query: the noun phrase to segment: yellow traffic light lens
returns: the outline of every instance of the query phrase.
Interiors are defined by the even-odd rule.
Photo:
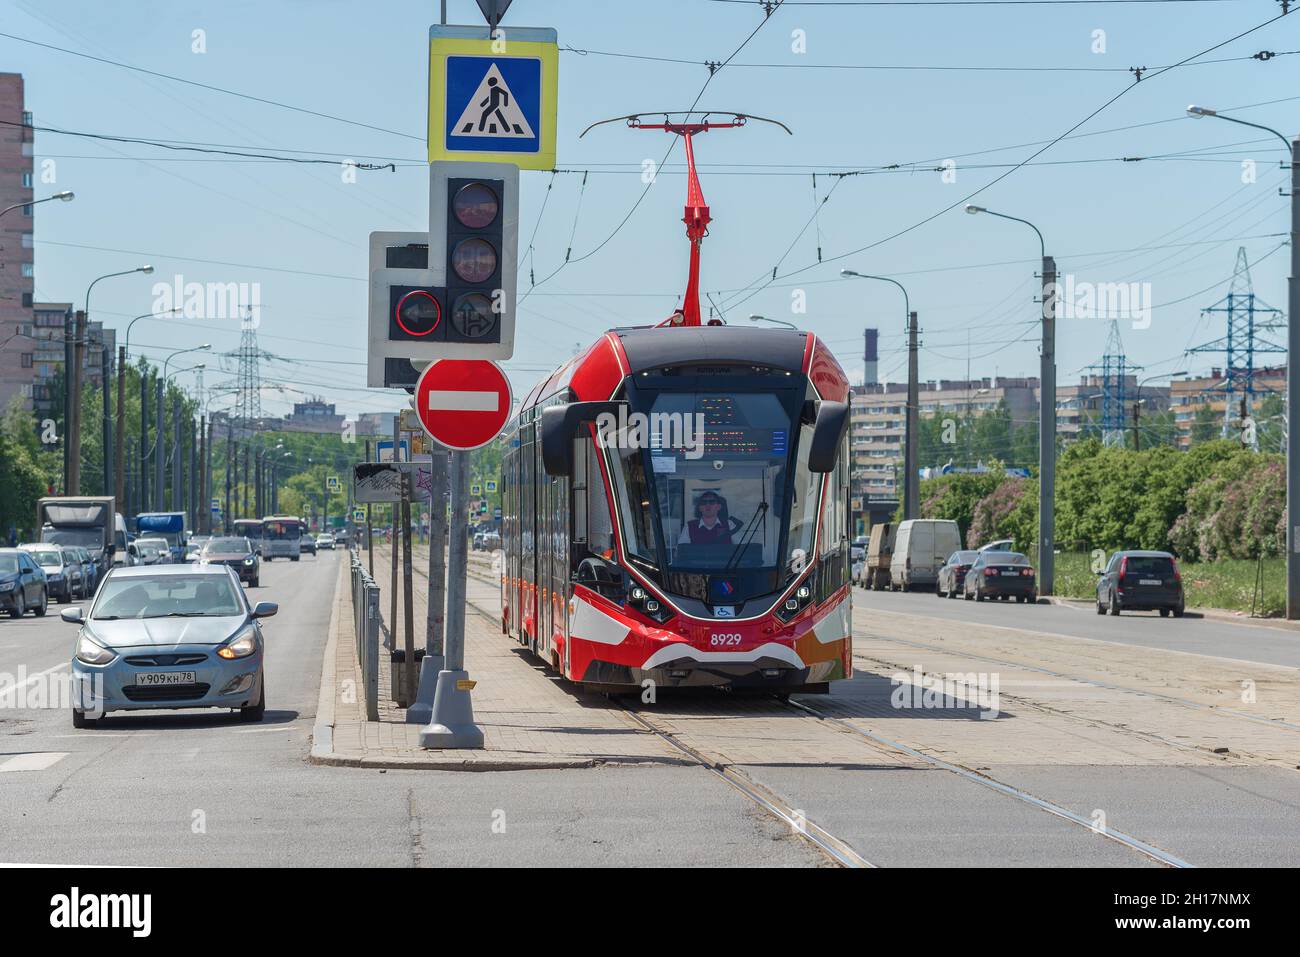
[[[489,280],[496,271],[498,259],[496,249],[484,239],[472,238],[464,240],[457,244],[452,253],[451,264],[454,272],[462,281],[472,283],[481,283]]]

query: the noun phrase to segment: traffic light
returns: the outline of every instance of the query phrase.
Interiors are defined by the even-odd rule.
[[[447,178],[447,298],[451,309],[446,336],[449,342],[499,342],[503,292],[501,283],[502,263],[502,199],[505,189],[505,181],[493,179]]]
[[[421,368],[442,358],[507,360],[513,355],[518,233],[518,167],[511,164],[456,162],[430,163],[430,227],[427,233],[384,231],[370,233],[370,268],[368,386],[413,388]]]
[[[499,359],[513,356],[515,294],[518,263],[518,206],[519,168],[512,164],[456,162],[430,163],[430,266],[440,274],[445,288],[444,316],[446,350],[443,357]],[[441,261],[436,259],[441,246]]]

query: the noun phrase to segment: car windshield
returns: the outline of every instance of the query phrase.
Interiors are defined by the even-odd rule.
[[[632,413],[616,425],[597,434],[608,453],[626,549],[646,565],[663,571],[668,589],[676,593],[709,600],[738,601],[770,592],[805,568],[813,549],[822,476],[806,469],[811,429],[797,418],[803,393],[793,388],[721,392],[659,390],[639,384],[628,391]]]
[[[0,557],[0,574],[14,574],[18,572],[18,556],[10,554],[2,554]]]
[[[971,563],[977,559],[979,555],[979,551],[958,551],[948,560],[953,564],[967,564]]]
[[[1133,575],[1168,576],[1172,575],[1172,559],[1164,556],[1127,556],[1126,573]]]
[[[248,554],[251,549],[246,539],[240,538],[226,538],[224,539],[215,539],[207,543],[203,550],[204,556],[225,555],[235,556]]]
[[[40,551],[31,551],[31,556],[35,562],[43,567],[52,568],[56,568],[61,567],[63,563],[62,558],[58,552],[51,550],[44,550]]]
[[[1025,555],[1012,552],[997,551],[984,553],[985,564],[1018,565],[1028,565],[1029,563]]]
[[[59,528],[47,527],[42,530],[41,540],[46,543],[73,546],[83,546],[95,548],[103,547],[103,530],[98,528]]]
[[[294,540],[300,539],[302,532],[302,526],[296,522],[269,521],[263,524],[263,537],[271,541]]]
[[[245,614],[244,602],[223,570],[222,575],[161,575],[155,578],[132,576],[110,577],[102,586],[91,617],[96,620],[145,619],[172,617],[227,617]]]

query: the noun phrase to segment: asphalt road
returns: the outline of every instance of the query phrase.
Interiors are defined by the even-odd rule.
[[[854,609],[871,609],[922,616],[947,622],[964,622],[1021,628],[1043,634],[1056,634],[1300,668],[1300,631],[1280,625],[1238,623],[1220,618],[1201,617],[1189,611],[1183,619],[1162,618],[1155,612],[1125,612],[1119,617],[1096,615],[1094,607],[1040,603],[1031,605],[1006,602],[951,600],[936,597],[932,591],[899,592],[854,589]]]
[[[260,865],[621,865],[644,864],[822,866],[825,858],[701,768],[661,768],[486,774],[329,768],[307,764],[332,592],[345,552],[323,552],[317,559],[265,564],[256,598],[280,602],[280,615],[266,622],[268,695],[266,721],[257,725],[241,724],[226,712],[162,712],[110,717],[99,728],[75,732],[65,707],[0,711],[0,786],[5,808],[0,834],[0,863],[253,866]],[[0,689],[13,681],[22,665],[28,678],[46,670],[65,674],[76,628],[59,620],[56,606],[45,619],[0,620]]]
[[[224,712],[147,713],[113,717],[94,730],[74,731],[66,707],[0,710],[0,788],[6,809],[0,835],[0,863],[258,866],[647,865],[826,866],[823,855],[710,772],[690,766],[470,773],[319,768],[306,763],[333,586],[346,552],[265,565],[256,598],[280,602],[281,614],[267,622],[268,711],[264,723],[246,726]],[[778,761],[743,766],[745,773],[878,865],[1153,866],[1151,859],[1041,809],[940,768],[891,766],[864,759],[803,767]],[[1104,807],[1113,826],[1198,865],[1300,864],[1300,812],[1291,771],[1274,767],[1188,768],[1006,765],[983,772],[1085,817]],[[1281,655],[1293,637],[1264,630],[1197,620],[1101,619],[1068,608],[958,604],[925,595],[858,594],[859,603],[953,620],[967,619],[1139,643],[1211,642],[1202,632],[1225,627],[1242,655]],[[57,606],[46,619],[0,620],[0,686],[65,673],[75,630],[57,618]],[[853,681],[836,685],[832,697],[861,695],[880,679],[861,670]]]

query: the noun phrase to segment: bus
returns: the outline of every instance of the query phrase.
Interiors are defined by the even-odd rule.
[[[261,525],[262,559],[268,562],[275,558],[287,558],[295,562],[300,561],[300,541],[306,529],[306,524],[301,518],[290,516],[267,516],[262,519]]]
[[[262,554],[263,521],[255,519],[237,519],[232,524],[231,534],[236,537],[243,537],[247,539],[258,554]]]

